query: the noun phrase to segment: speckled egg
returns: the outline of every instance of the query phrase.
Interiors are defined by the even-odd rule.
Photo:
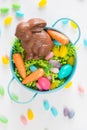
[[[58,76],[59,79],[61,79],[65,78],[71,74],[72,70],[72,66],[69,64],[65,64],[67,65],[63,65],[59,71]]]

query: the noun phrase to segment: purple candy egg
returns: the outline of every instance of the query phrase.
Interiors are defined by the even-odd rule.
[[[60,68],[61,66],[62,65],[58,62],[60,61],[53,60],[49,60],[49,63],[55,67]]]

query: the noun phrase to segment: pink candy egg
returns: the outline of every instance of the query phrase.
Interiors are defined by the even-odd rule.
[[[42,90],[49,90],[50,88],[50,84],[51,86],[49,79],[45,77],[42,77],[38,79],[38,83],[40,87],[40,90],[42,87]]]
[[[56,73],[60,72],[59,71],[59,69],[57,68],[51,68],[51,72]]]

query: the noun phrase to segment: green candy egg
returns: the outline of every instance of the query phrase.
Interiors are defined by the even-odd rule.
[[[71,74],[72,70],[72,66],[69,64],[65,64],[67,65],[63,65],[59,71],[58,76],[59,79],[61,79],[65,78]]]

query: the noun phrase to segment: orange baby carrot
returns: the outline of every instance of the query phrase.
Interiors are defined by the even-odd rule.
[[[24,63],[22,57],[20,53],[16,53],[14,54],[13,55],[13,60],[15,64],[15,65],[17,68],[19,73],[23,79],[26,77],[26,71]]]
[[[47,31],[48,33],[51,37],[59,42],[64,45],[69,43],[69,39],[63,34],[59,32],[49,29]]]
[[[41,68],[39,68],[39,69],[33,72],[22,81],[22,84],[26,84],[37,80],[44,75],[44,70]]]

